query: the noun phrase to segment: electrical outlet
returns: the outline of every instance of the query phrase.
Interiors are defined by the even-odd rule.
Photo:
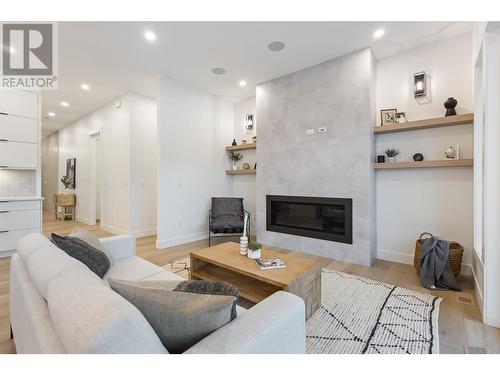
[[[315,129],[307,129],[306,131],[306,135],[314,135],[315,133]]]
[[[318,133],[325,133],[327,130],[327,128],[325,127],[319,127],[318,129]]]

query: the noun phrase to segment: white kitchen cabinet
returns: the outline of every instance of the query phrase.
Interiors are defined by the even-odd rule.
[[[0,198],[0,257],[7,256],[15,252],[17,240],[31,233],[41,233],[41,200],[38,198]]]
[[[21,142],[36,143],[38,142],[38,122],[36,119],[11,115],[0,115],[0,140],[4,140]]]
[[[38,120],[39,104],[38,93],[21,90],[0,90],[0,113],[5,113],[11,115],[33,118]]]
[[[0,141],[0,168],[10,168],[33,169],[37,169],[38,162],[37,148],[37,144],[18,142],[4,141]]]

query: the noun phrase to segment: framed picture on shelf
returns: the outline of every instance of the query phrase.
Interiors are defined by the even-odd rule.
[[[381,126],[388,125],[392,125],[396,124],[396,117],[397,109],[383,109],[380,111],[381,115]]]
[[[395,122],[399,124],[405,123],[407,122],[406,113],[404,112],[397,112],[395,115]]]

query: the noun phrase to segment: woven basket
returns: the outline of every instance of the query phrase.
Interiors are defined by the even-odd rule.
[[[458,243],[450,240],[449,245],[450,249],[449,258],[449,262],[452,271],[456,278],[460,274],[464,248]],[[428,235],[432,237],[432,234],[424,231],[416,241],[414,260],[414,266],[418,273],[420,270],[420,266],[419,262],[422,251],[422,244],[424,240],[423,236]]]

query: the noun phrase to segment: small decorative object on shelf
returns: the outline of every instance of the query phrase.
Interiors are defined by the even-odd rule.
[[[444,151],[445,157],[445,159],[459,160],[459,145],[457,144],[455,148],[452,146],[451,146]]]
[[[394,125],[395,123],[395,118],[397,111],[397,109],[383,109],[380,111],[381,115],[381,126],[388,125]]]
[[[385,156],[383,155],[378,155],[377,158],[377,163],[385,163]]]
[[[66,195],[67,189],[71,188],[72,184],[72,180],[69,176],[65,175],[66,176],[62,176],[61,180],[60,180],[64,187],[64,192]]]
[[[233,139],[232,144],[232,146],[237,146],[237,143],[235,139]]]
[[[422,153],[415,153],[413,156],[413,160],[417,162],[423,161],[424,159],[424,157]]]
[[[395,159],[400,152],[401,151],[395,148],[390,148],[385,151],[385,155],[386,154],[388,158],[388,162],[390,163],[395,162]]]
[[[254,136],[252,138],[252,143],[256,143],[257,142],[257,138],[258,137]]]
[[[395,122],[399,124],[406,123],[407,121],[406,115],[405,112],[397,112],[395,116]]]
[[[248,258],[253,259],[257,259],[261,258],[261,252],[262,246],[260,243],[256,242],[252,242],[249,244],[248,251],[248,255],[247,253]]]
[[[242,168],[248,170],[246,169],[250,169],[250,165],[248,163],[244,163],[242,166]]]
[[[444,103],[444,108],[445,106],[446,110],[445,116],[452,116],[457,114],[455,108],[457,106],[458,102],[455,98],[451,97],[449,97]]]
[[[257,169],[257,163],[254,164],[254,169]]]
[[[242,140],[242,144],[247,144],[247,140]]]
[[[238,164],[237,166],[238,161],[242,159],[244,157],[240,154],[242,153],[232,152],[234,151],[230,152],[229,157],[233,163],[232,165],[232,169],[235,170],[239,169],[238,168]]]

